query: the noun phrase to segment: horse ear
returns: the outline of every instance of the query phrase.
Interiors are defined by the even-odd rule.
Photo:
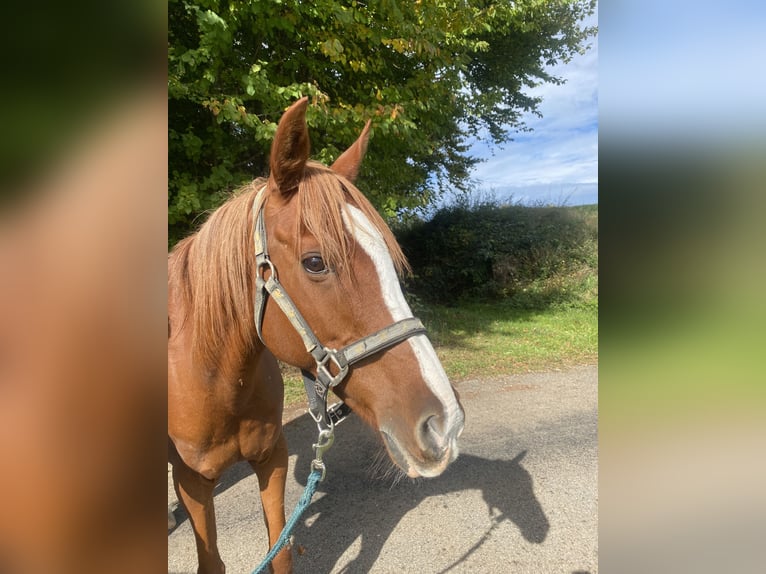
[[[358,139],[332,164],[331,169],[352,182],[356,180],[361,163],[366,151],[368,143],[371,123],[369,119]]]
[[[303,175],[304,169],[310,153],[310,141],[305,116],[308,104],[308,97],[303,97],[288,108],[280,119],[271,149],[270,160],[270,176],[283,196],[288,196],[295,192]]]

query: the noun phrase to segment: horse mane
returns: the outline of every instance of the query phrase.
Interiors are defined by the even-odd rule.
[[[243,356],[255,348],[257,341],[253,315],[254,311],[253,292],[255,277],[252,206],[267,180],[260,178],[234,192],[232,197],[214,211],[197,232],[178,243],[170,253],[168,274],[169,288],[175,288],[183,306],[182,321],[191,320],[193,357],[212,370],[219,366],[224,352],[230,356]],[[308,161],[295,198],[300,215],[297,219],[296,238],[305,229],[317,239],[325,262],[343,278],[353,281],[352,257],[354,244],[344,224],[343,215],[349,203],[360,209],[381,234],[390,253],[398,273],[409,272],[409,266],[393,234],[367,198],[348,180],[319,163]],[[300,252],[300,244],[296,241],[296,249]]]

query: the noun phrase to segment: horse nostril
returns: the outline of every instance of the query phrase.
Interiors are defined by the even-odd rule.
[[[443,436],[443,418],[436,415],[430,415],[426,420],[424,424],[429,430],[439,436]]]
[[[421,425],[421,439],[424,450],[432,454],[439,460],[447,449],[448,441],[445,440],[443,427],[444,425],[443,417],[432,415],[426,418]]]

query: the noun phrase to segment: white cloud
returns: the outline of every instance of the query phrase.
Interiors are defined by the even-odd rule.
[[[544,84],[528,91],[530,95],[543,97],[539,109],[543,117],[529,116],[524,119],[533,132],[513,134],[514,141],[500,148],[489,149],[484,143],[474,144],[471,154],[487,160],[477,166],[473,174],[481,188],[494,190],[503,196],[511,194],[518,200],[559,202],[569,196],[569,203],[596,201],[598,180],[598,40],[592,38],[593,47],[567,64],[560,64],[550,69],[553,75],[566,78],[564,85]],[[585,23],[591,25],[597,24],[597,13]]]
[[[511,186],[574,183],[598,183],[597,165],[598,145],[596,127],[582,132],[561,130],[549,137],[531,138],[526,141],[509,144],[504,152],[498,153],[492,158],[481,164],[476,170],[476,177],[485,184],[496,186]]]

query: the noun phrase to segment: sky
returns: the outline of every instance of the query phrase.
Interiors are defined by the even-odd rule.
[[[539,107],[542,119],[530,114],[524,117],[526,124],[534,131],[512,134],[513,141],[497,147],[479,141],[471,146],[470,154],[484,160],[475,167],[472,176],[477,182],[476,195],[488,194],[498,200],[533,204],[576,205],[598,203],[598,37],[590,39],[591,49],[583,55],[578,55],[567,64],[548,68],[553,74],[567,80],[563,85],[546,84],[530,89],[526,93],[544,98]],[[584,25],[597,25],[596,13],[586,21]]]
[[[762,140],[766,126],[766,76],[763,72],[766,59],[766,35],[763,30],[766,13],[766,4],[752,0],[732,0],[724,3],[712,0],[643,0],[605,3],[600,16],[600,36],[605,47],[601,59],[600,98],[601,136],[625,138],[631,144],[661,140],[666,143],[730,147],[743,137]]]

